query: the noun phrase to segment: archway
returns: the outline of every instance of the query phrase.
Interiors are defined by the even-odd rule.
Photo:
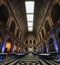
[[[54,41],[53,43],[53,38],[50,38],[48,41],[49,48],[49,52],[55,52]]]
[[[53,7],[51,12],[51,16],[54,24],[57,22],[60,17],[60,6],[57,2]]]
[[[7,23],[7,22],[9,15],[8,8],[4,5],[2,4],[0,7],[0,24],[1,24],[5,26]]]
[[[46,43],[44,41],[43,46],[43,53],[46,53],[47,52],[46,47]]]
[[[5,53],[10,53],[11,51],[12,42],[9,38],[6,42],[5,52],[4,50]]]

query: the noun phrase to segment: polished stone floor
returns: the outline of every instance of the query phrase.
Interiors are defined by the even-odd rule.
[[[17,59],[15,58],[16,59],[12,58],[14,59],[9,58],[4,60],[5,61],[0,60],[0,65],[60,65],[60,62],[59,64],[55,58],[55,60],[51,60],[41,59],[37,57],[39,56],[35,56],[31,53],[29,53],[29,54],[22,58]]]

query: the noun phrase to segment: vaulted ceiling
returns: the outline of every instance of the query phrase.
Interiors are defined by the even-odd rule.
[[[16,17],[20,26],[21,26],[23,31],[25,34],[28,33],[27,23],[26,12],[25,5],[25,1],[35,1],[34,15],[34,19],[33,28],[33,33],[36,34],[38,30],[38,26],[39,26],[42,19],[44,15],[46,9],[48,5],[49,1],[52,1],[50,0],[9,0],[11,6]]]

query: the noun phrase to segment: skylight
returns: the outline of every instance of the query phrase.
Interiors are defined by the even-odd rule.
[[[27,14],[27,21],[33,21],[33,14]]]
[[[34,1],[26,1],[25,4],[26,9],[26,13],[34,13]]]
[[[31,32],[33,31],[33,24],[34,12],[34,1],[25,1],[26,13],[27,19],[28,31]]]
[[[33,31],[33,28],[32,27],[28,27],[28,31]]]
[[[28,22],[28,27],[32,27],[33,25],[33,23],[32,22]]]

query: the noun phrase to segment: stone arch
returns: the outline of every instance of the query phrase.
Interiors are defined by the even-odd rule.
[[[8,21],[9,15],[8,8],[3,4],[0,6],[0,24],[5,25],[7,24],[7,19]]]
[[[54,24],[57,22],[60,17],[60,5],[57,3],[54,4],[56,5],[53,5],[51,12],[51,16]]]

